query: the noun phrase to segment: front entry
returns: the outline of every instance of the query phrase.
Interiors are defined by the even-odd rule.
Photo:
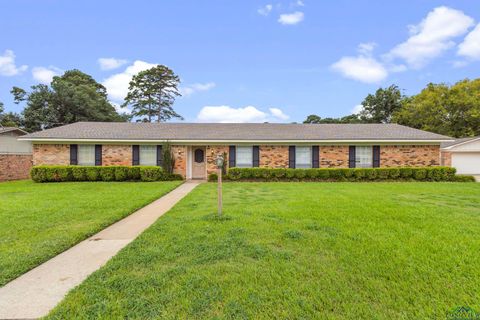
[[[205,147],[194,147],[193,149],[192,174],[192,179],[206,179],[206,174],[205,153]]]

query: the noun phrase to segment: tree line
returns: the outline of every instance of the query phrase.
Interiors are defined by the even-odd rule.
[[[124,122],[133,120],[149,122],[156,121],[166,121],[172,118],[183,118],[173,110],[174,99],[180,95],[178,88],[181,79],[167,66],[159,65],[141,72],[131,78],[127,95],[121,107],[131,107],[131,113],[119,112],[108,99],[106,88],[89,75],[77,69],[66,71],[63,75],[54,77],[49,85],[41,84],[31,86],[29,91],[14,86],[10,91],[14,99],[14,103],[24,105],[22,113],[4,112],[4,104],[0,101],[0,125],[5,126],[12,126],[19,127],[27,131],[32,132],[55,127],[80,121]]]
[[[429,83],[418,95],[407,96],[402,93],[398,86],[392,85],[386,88],[380,88],[373,94],[368,94],[361,104],[362,108],[359,113],[337,118],[322,118],[317,115],[309,115],[303,123],[395,123],[454,137],[467,137],[480,135],[480,79],[470,80],[466,79],[451,85],[442,83],[438,84]]]

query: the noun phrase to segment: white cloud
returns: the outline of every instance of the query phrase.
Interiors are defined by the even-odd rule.
[[[263,7],[258,9],[257,12],[259,14],[264,16],[268,16],[272,10],[273,9],[273,5],[272,4],[268,4]]]
[[[215,87],[217,85],[213,82],[203,83],[197,83],[189,85],[184,87],[180,87],[179,90],[180,92],[184,97],[189,96],[197,92],[207,91]]]
[[[359,114],[363,109],[363,105],[359,104],[359,105],[354,106],[351,111],[352,114]]]
[[[103,70],[112,70],[120,67],[127,63],[128,61],[123,59],[109,58],[99,58],[98,61],[99,66],[100,64],[100,69]]]
[[[41,83],[46,84],[50,84],[54,76],[57,76],[63,71],[58,68],[51,66],[47,67],[34,67],[32,70],[32,74],[33,78]]]
[[[303,1],[301,0],[297,0],[296,3],[297,6],[302,6],[303,7],[305,5]]]
[[[5,50],[4,54],[0,56],[0,75],[5,76],[12,76],[17,75],[27,70],[28,66],[24,65],[17,67],[15,63],[15,55],[13,51],[11,50]]]
[[[463,42],[458,46],[458,54],[467,58],[477,60],[475,59],[480,59],[480,22],[465,38]]]
[[[299,23],[304,20],[304,13],[299,11],[296,12],[288,14],[281,14],[278,20],[278,22],[284,25],[294,25]]]
[[[358,50],[359,54],[356,56],[347,56],[343,57],[338,61],[334,63],[331,67],[334,71],[338,72],[344,76],[344,77],[367,83],[376,83],[382,81],[388,76],[388,72],[384,65],[371,56],[375,44],[371,43],[363,43],[359,45]]]
[[[269,113],[260,110],[253,106],[248,106],[241,108],[233,108],[229,106],[206,106],[202,108],[197,116],[197,121],[202,122],[229,123],[247,123],[254,122],[252,123],[273,122],[284,121],[289,118],[283,111],[277,108],[269,108]]]
[[[389,53],[385,55],[385,59],[392,59],[399,58],[405,60],[410,67],[415,68],[421,68],[432,59],[440,55],[445,51],[455,45],[454,38],[466,33],[473,24],[474,20],[461,11],[442,6],[434,9],[417,25],[409,26],[410,36],[406,41],[393,48]]]
[[[154,64],[138,60],[135,60],[133,64],[127,67],[123,72],[115,74],[105,79],[102,84],[107,88],[107,91],[110,98],[115,101],[122,101],[128,93],[129,84],[133,76],[142,71],[155,67],[158,64]]]
[[[269,110],[272,116],[280,120],[284,120],[284,121],[289,119],[289,116],[284,113],[281,109],[277,108],[269,108]]]

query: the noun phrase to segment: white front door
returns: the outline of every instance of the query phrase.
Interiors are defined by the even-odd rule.
[[[192,151],[193,156],[192,167],[192,179],[206,179],[206,174],[205,153],[205,147],[193,147],[193,153]]]

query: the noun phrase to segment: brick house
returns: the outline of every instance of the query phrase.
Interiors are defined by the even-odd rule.
[[[27,141],[19,141],[18,138],[28,133],[16,127],[0,127],[0,181],[27,179],[29,176],[29,172],[32,165],[32,150],[31,143]]]
[[[34,165],[161,165],[161,152],[162,144],[168,141],[171,145],[175,158],[175,172],[181,174],[188,179],[205,179],[207,175],[215,171],[215,161],[218,155],[227,154],[228,167],[311,168],[386,167],[405,167],[436,166],[440,165],[440,144],[452,138],[395,124],[292,124],[248,123],[244,124],[222,123],[117,123],[79,122],[27,135],[20,139],[33,142],[33,161]]]

